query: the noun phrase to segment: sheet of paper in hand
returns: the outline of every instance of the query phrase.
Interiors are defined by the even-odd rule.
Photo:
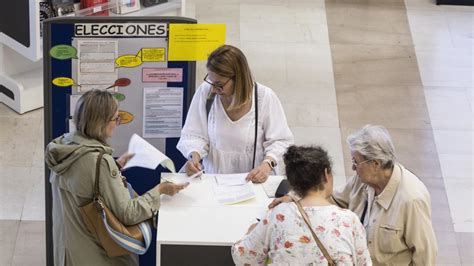
[[[135,154],[127,163],[123,168],[126,169],[132,167],[141,167],[151,169],[156,169],[160,164],[168,169],[174,173],[176,172],[175,167],[173,161],[160,151],[152,145],[142,138],[135,133],[131,138],[129,143],[128,152]]]

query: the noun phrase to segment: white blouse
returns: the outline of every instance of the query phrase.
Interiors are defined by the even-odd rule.
[[[216,96],[209,112],[209,118],[206,114],[206,100],[211,88],[210,84],[202,83],[193,97],[177,147],[186,158],[194,151],[198,152],[203,160],[203,167],[207,173],[243,173],[252,170],[255,129],[255,103],[254,94],[252,91],[252,106],[249,112],[236,121],[232,121],[225,111],[218,94]],[[281,157],[286,150],[293,142],[293,135],[288,126],[282,105],[274,92],[268,87],[258,84],[258,120],[257,143],[255,166],[259,165],[263,160],[265,156],[269,156],[281,164]]]

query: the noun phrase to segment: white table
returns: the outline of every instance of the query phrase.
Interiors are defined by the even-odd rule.
[[[161,202],[157,230],[157,265],[173,264],[169,260],[177,259],[181,262],[173,262],[174,264],[183,263],[181,259],[186,258],[194,261],[193,266],[198,264],[197,258],[193,252],[200,252],[201,258],[206,256],[216,258],[215,264],[227,264],[231,260],[230,246],[244,235],[251,224],[257,222],[256,218],[264,215],[271,200],[265,192],[261,184],[252,184],[256,197],[252,199],[241,203],[230,205],[223,205],[218,203],[214,194],[214,190],[217,186],[214,175],[205,175],[201,179],[193,179],[189,186],[173,197],[164,195]],[[162,177],[168,178],[181,177],[185,174],[177,174],[163,173]],[[282,177],[269,177],[269,182],[279,182]],[[181,256],[178,258],[169,258],[171,256]]]

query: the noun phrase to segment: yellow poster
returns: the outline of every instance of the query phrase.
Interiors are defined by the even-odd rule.
[[[169,40],[168,61],[191,61],[206,60],[211,52],[221,45],[225,44],[226,24],[169,24]]]

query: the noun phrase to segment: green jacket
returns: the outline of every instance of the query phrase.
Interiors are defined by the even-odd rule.
[[[54,140],[47,146],[45,156],[46,163],[51,170],[50,182],[52,186],[53,196],[53,223],[54,265],[138,265],[137,257],[128,255],[114,258],[109,258],[95,237],[88,232],[80,214],[79,207],[89,203],[93,197],[95,174],[95,167],[99,151],[105,151],[100,168],[100,193],[106,204],[119,220],[128,225],[137,224],[152,217],[160,207],[160,195],[156,189],[152,189],[141,196],[130,200],[128,189],[124,185],[121,174],[112,155],[113,149],[96,140],[86,138],[75,132],[66,134]]]

